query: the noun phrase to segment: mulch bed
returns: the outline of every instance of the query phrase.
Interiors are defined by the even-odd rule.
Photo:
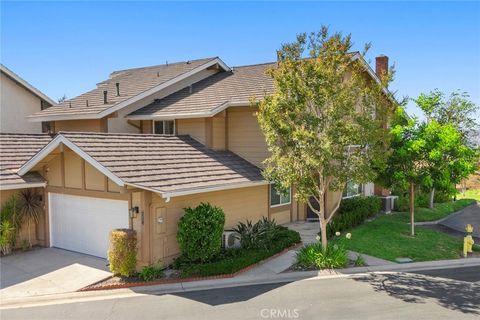
[[[169,277],[151,281],[144,281],[137,277],[124,278],[115,276],[110,277],[88,286],[80,289],[77,291],[84,291],[107,290],[125,288],[166,284],[171,284],[204,280],[221,279],[232,278],[240,274],[258,266],[287,252],[288,251],[296,248],[302,245],[301,241],[300,243],[291,246],[263,260],[246,267],[234,273],[203,277],[195,277],[183,278],[179,277],[179,272],[172,272]]]

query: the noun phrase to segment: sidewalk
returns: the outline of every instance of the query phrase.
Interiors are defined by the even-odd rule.
[[[315,271],[295,272],[288,272],[276,274],[262,275],[208,280],[149,286],[138,287],[129,289],[121,289],[101,291],[79,292],[64,294],[30,297],[32,298],[22,298],[2,300],[0,310],[5,309],[77,302],[81,302],[121,298],[150,294],[164,294],[193,291],[252,285],[293,282],[294,281],[307,281],[313,279],[320,279],[343,278],[358,276],[371,272],[405,272],[425,270],[442,269],[465,267],[480,266],[480,258],[470,258],[464,259],[446,260],[423,262],[366,267],[360,267],[344,269]]]

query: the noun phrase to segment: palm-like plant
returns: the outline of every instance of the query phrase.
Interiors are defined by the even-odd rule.
[[[20,192],[19,197],[20,206],[19,211],[20,220],[23,222],[27,222],[29,246],[32,247],[31,238],[30,226],[32,221],[36,224],[38,223],[40,214],[43,210],[42,207],[42,203],[40,195],[33,189],[25,189]]]

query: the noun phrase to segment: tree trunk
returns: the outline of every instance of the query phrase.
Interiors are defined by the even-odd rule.
[[[327,232],[326,223],[325,219],[321,217],[319,220],[320,225],[321,237],[321,241],[322,249],[325,250],[326,250],[327,246]]]
[[[414,200],[415,192],[415,187],[414,183],[411,183],[410,186],[410,217],[411,231],[411,235],[413,236],[415,235],[414,224],[414,208],[415,204]]]
[[[434,200],[435,192],[435,188],[432,188],[430,192],[429,203],[429,208],[432,209],[434,208]]]

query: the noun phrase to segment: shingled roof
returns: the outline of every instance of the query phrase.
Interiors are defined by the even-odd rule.
[[[169,136],[138,134],[82,133],[62,132],[43,150],[47,152],[57,144],[62,143],[74,151],[108,175],[121,185],[128,185],[160,193],[165,196],[170,196],[210,191],[215,188],[233,188],[260,183],[265,183],[259,168],[253,165],[230,151],[214,151],[206,147],[189,136]],[[41,161],[43,155],[39,154],[25,165],[22,170],[26,172],[35,165],[36,160]]]
[[[209,63],[218,61],[223,64],[217,57],[196,60],[139,68],[116,71],[111,74],[109,79],[97,84],[97,88],[44,110],[29,116],[32,120],[40,121],[47,117],[61,117],[65,118],[77,116],[75,118],[97,118],[114,111],[119,104],[146,92],[176,79],[198,68],[206,67]],[[104,91],[107,91],[107,104],[104,104]],[[116,83],[119,83],[120,95],[116,95],[117,90]]]
[[[20,176],[16,173],[21,166],[52,140],[51,136],[47,134],[18,134],[0,133],[0,190],[32,187],[44,184],[43,178],[36,174],[32,174]]]
[[[274,63],[261,64],[232,68],[232,71],[218,73],[194,84],[193,85],[154,102],[129,114],[126,118],[139,119],[157,118],[155,119],[195,116],[212,116],[232,104],[248,104],[250,99],[254,97],[259,98],[263,98],[265,94],[273,93],[274,87],[273,79],[266,74],[267,69],[275,65]]]

